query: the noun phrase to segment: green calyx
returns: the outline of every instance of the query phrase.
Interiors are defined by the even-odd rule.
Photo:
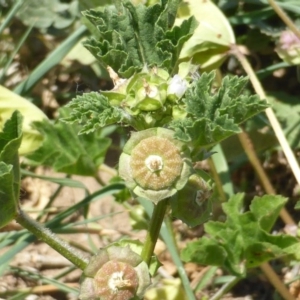
[[[127,80],[118,77],[118,75],[110,68],[108,68],[110,75],[114,82],[115,86],[113,90],[102,92],[108,99],[112,105],[118,105],[127,111],[130,115],[136,115],[144,111],[154,111],[163,107],[167,97],[167,90],[168,86],[167,83],[169,76],[167,72],[161,69],[154,68],[149,71],[146,67],[141,73],[137,73]]]
[[[174,139],[174,131],[163,128],[152,128],[142,131],[133,133],[131,137],[124,147],[119,163],[119,174],[124,179],[127,186],[135,195],[149,199],[155,203],[173,195],[184,187],[193,171],[190,156],[190,152],[183,142]]]
[[[177,75],[177,81],[173,78],[163,69],[154,67],[150,69],[146,67],[140,72],[135,74],[128,79],[121,78],[108,66],[108,71],[115,86],[112,91],[104,91],[100,93],[106,97],[111,106],[115,107],[122,116],[124,123],[128,123],[137,130],[141,130],[153,127],[162,126],[170,121],[172,117],[172,110],[176,111],[176,116],[183,115],[177,111],[184,111],[184,105],[181,99],[186,89],[188,84],[186,80]]]
[[[195,170],[195,173],[190,176],[187,183],[184,188],[172,197],[170,202],[171,204],[173,217],[177,218],[181,220],[189,226],[192,227],[199,225],[205,222],[211,218],[212,210],[212,203],[211,199],[212,191],[212,184],[210,179],[208,179],[208,175],[203,172],[199,170]]]

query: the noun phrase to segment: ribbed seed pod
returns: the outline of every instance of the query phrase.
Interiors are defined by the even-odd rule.
[[[130,246],[122,247],[112,245],[100,250],[96,255],[92,257],[88,265],[85,270],[81,281],[81,285],[79,299],[84,300],[128,300],[137,297],[141,299],[146,289],[150,284],[150,277],[148,267],[147,265],[138,254],[131,250]]]
[[[133,133],[131,137],[124,147],[119,163],[119,173],[127,185],[136,195],[149,199],[155,203],[173,195],[179,190],[183,188],[192,172],[192,167],[189,150],[184,143],[174,139],[174,131],[163,128],[152,128],[150,129]]]

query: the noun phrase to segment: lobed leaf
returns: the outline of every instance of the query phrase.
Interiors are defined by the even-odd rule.
[[[97,37],[93,37],[87,40],[84,44],[98,60],[106,65],[111,67],[124,78],[128,78],[138,71],[141,71],[144,66],[152,67],[154,66],[166,68],[170,72],[173,70],[177,63],[181,49],[184,43],[191,35],[196,26],[196,22],[193,17],[185,21],[179,26],[172,27],[175,21],[176,13],[179,0],[173,0],[171,1],[162,1],[162,3],[147,7],[143,5],[134,6],[130,1],[123,1],[120,5],[107,7],[104,11],[94,10],[86,11],[82,13],[92,26],[92,30]]]
[[[101,137],[101,132],[98,131],[90,134],[77,136],[78,129],[76,126],[60,122],[55,124],[45,121],[43,122],[35,122],[34,125],[37,130],[42,133],[45,138],[41,147],[32,154],[28,155],[27,157],[32,163],[40,165],[40,164],[53,167],[55,171],[71,174],[94,176],[96,175],[99,167],[103,162],[107,150],[111,143],[110,139]],[[60,115],[67,117],[66,109],[60,109]]]
[[[71,108],[71,112],[69,116],[61,119],[62,121],[70,123],[78,122],[83,124],[82,128],[79,132],[79,134],[87,134],[94,131],[95,129],[100,128],[115,123],[121,122],[123,118],[121,114],[121,110],[116,107],[110,105],[109,100],[102,94],[95,92],[86,93],[73,99],[66,107]]]
[[[228,202],[222,205],[227,217],[226,223],[210,221],[205,224],[205,230],[210,236],[188,244],[187,248],[183,250],[182,257],[184,261],[192,261],[200,264],[222,266],[232,273],[238,276],[245,276],[247,268],[255,267],[269,260],[289,255],[299,257],[299,244],[296,238],[285,234],[273,235],[269,233],[287,199],[280,196],[268,195],[261,197],[255,197],[250,206],[250,211],[242,213],[243,205],[243,194],[237,194],[230,198]],[[221,257],[213,257],[204,253],[218,252]]]
[[[184,141],[189,142],[193,141],[193,146],[209,147],[234,134],[240,132],[239,124],[251,117],[269,107],[265,102],[260,100],[258,96],[249,96],[242,94],[247,82],[247,78],[236,77],[224,77],[221,87],[217,91],[213,86],[215,75],[214,71],[209,73],[204,73],[195,81],[191,85],[187,90],[183,100],[186,105],[186,110],[188,114],[187,118],[176,120],[170,123],[170,127],[175,130],[177,138]]]

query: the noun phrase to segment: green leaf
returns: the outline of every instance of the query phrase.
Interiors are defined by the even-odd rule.
[[[232,224],[234,226],[238,220],[243,208],[243,203],[244,195],[243,193],[239,193],[234,195],[229,199],[231,200],[227,202],[222,205],[224,213],[227,215],[227,224],[230,225]]]
[[[269,232],[273,226],[281,210],[284,206],[287,200],[287,199],[280,196],[269,195],[265,195],[262,197],[254,197],[253,201],[251,203],[250,209],[253,213],[255,216],[257,220],[259,220],[261,228],[266,231]]]
[[[187,60],[192,59],[193,63],[199,65],[201,69],[211,70],[218,68],[228,55],[228,51],[231,44],[235,44],[235,39],[233,31],[227,18],[217,6],[211,1],[186,0],[188,1],[182,1],[178,10],[178,18],[175,24],[180,24],[184,18],[185,19],[193,14],[199,23],[192,36],[184,45],[179,58]]]
[[[299,244],[296,238],[285,234],[273,235],[268,233],[272,227],[287,199],[280,196],[267,195],[262,197],[255,197],[250,206],[250,211],[243,212],[243,194],[237,194],[230,198],[228,202],[223,205],[224,212],[228,216],[225,223],[211,221],[205,224],[205,230],[209,237],[202,238],[189,244],[182,252],[182,258],[186,261],[192,261],[201,264],[205,264],[221,266],[237,276],[246,276],[246,268],[255,267],[270,260],[289,255],[299,258]],[[218,252],[221,258],[208,255],[207,253],[213,253]]]
[[[209,147],[214,145],[224,139],[232,135],[240,132],[240,128],[235,124],[233,120],[229,120],[226,116],[217,119],[213,123],[211,120],[204,118],[195,121],[191,118],[187,118],[183,120],[179,120],[173,121],[169,126],[174,129],[176,138],[183,141],[192,142],[193,147]]]
[[[12,165],[8,165],[0,161],[0,203],[1,207],[0,214],[0,228],[4,226],[14,219],[17,211],[17,207],[18,199],[15,194],[14,187],[14,180],[13,167]]]
[[[97,36],[88,40],[84,44],[100,62],[111,67],[123,77],[128,78],[138,71],[141,71],[144,65],[162,67],[172,71],[176,65],[182,47],[184,43],[191,35],[197,24],[193,18],[188,19],[179,27],[172,28],[175,18],[179,1],[174,0],[172,1],[162,1],[162,4],[157,4],[147,7],[143,5],[134,6],[130,1],[124,1],[116,6],[108,6],[105,11],[91,10],[83,12],[84,17],[95,27],[92,30]]]
[[[186,109],[189,114],[184,120],[179,119],[171,122],[170,127],[174,129],[176,133],[176,137],[181,140],[188,142],[193,142],[193,146],[209,147],[234,134],[240,132],[239,124],[268,107],[266,103],[260,100],[258,96],[247,96],[242,93],[247,82],[247,78],[233,77],[225,77],[220,88],[214,93],[213,83],[215,76],[214,72],[203,73],[200,78],[193,82],[186,92],[183,100],[186,104]]]
[[[64,28],[70,25],[75,19],[77,12],[77,4],[74,0],[71,4],[62,3],[58,0],[54,0],[50,1],[46,0],[27,0],[19,11],[17,15],[25,25],[29,26],[33,25],[37,28],[47,28],[51,26],[60,29]]]
[[[36,151],[34,153],[27,156],[30,161],[35,164],[40,165],[40,164],[53,167],[55,171],[71,174],[94,176],[97,174],[99,166],[102,164],[107,150],[110,145],[110,139],[101,137],[101,132],[98,131],[91,134],[77,136],[78,127],[60,122],[54,124],[45,121],[43,122],[35,122],[34,124],[35,128],[41,132],[44,137],[43,145]],[[64,117],[68,116],[66,109],[60,109],[60,115]]]
[[[0,227],[2,227],[14,219],[18,207],[20,184],[20,174],[19,165],[18,150],[21,144],[22,136],[22,117],[19,112],[15,111],[10,118],[5,124],[2,132],[0,132],[0,208]]]
[[[82,128],[79,132],[79,134],[87,134],[93,132],[96,128],[101,128],[110,124],[122,122],[123,117],[122,115],[122,111],[116,107],[110,105],[109,100],[102,94],[95,92],[87,93],[80,96],[78,96],[74,99],[66,106],[72,109],[70,115],[61,119],[63,122],[72,123],[77,122],[83,124]]]
[[[189,244],[187,248],[182,253],[181,258],[185,261],[196,261],[200,264],[209,265],[223,265],[227,256],[226,250],[221,247],[217,245],[215,241],[210,239],[206,237],[202,237],[201,242],[197,241]]]
[[[6,121],[5,126],[4,124],[3,132],[0,132],[0,161],[1,161],[7,164],[15,165],[18,161],[18,148],[20,147],[22,138],[22,118],[21,114],[16,110],[12,115],[10,119]],[[15,179],[19,178],[19,173],[15,173],[18,174]]]
[[[18,95],[2,86],[0,86],[0,128],[2,127],[5,121],[9,119],[14,111],[19,110],[23,117],[23,124],[22,128],[23,136],[22,143],[19,152],[22,155],[31,152],[35,150],[40,146],[42,141],[42,137],[40,133],[31,127],[31,123],[34,121],[40,121],[47,118],[45,114],[36,106],[26,99]]]

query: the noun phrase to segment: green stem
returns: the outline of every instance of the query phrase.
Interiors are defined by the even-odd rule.
[[[168,199],[167,199],[160,201],[156,206],[155,204],[154,208],[151,219],[146,238],[144,246],[142,251],[141,256],[145,262],[149,265],[153,254],[154,250],[160,231],[168,205]]]
[[[17,222],[29,231],[34,234],[37,238],[41,240],[47,244],[70,261],[75,265],[82,270],[85,268],[88,262],[87,259],[83,258],[81,254],[76,249],[72,247],[62,240],[48,229],[29,217],[26,213],[19,208],[18,213],[15,219]]]
[[[237,277],[233,276],[232,277],[232,278],[218,290],[216,294],[214,294],[214,296],[209,299],[211,300],[218,300],[223,298],[226,293],[230,291],[241,279]]]
[[[100,184],[98,185],[105,186],[106,185],[104,181],[102,179],[99,174],[95,174],[94,179],[95,177],[95,180]]]

